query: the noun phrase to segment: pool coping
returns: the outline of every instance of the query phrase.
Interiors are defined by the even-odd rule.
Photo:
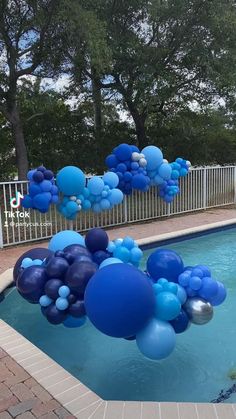
[[[5,322],[0,319],[0,347],[10,356],[60,403],[68,411],[77,418],[82,419],[199,419],[236,419],[236,404],[191,403],[122,401],[108,401],[103,399],[73,376],[51,358]],[[189,237],[205,232],[228,227],[236,224],[236,218],[228,220],[181,230],[171,233],[167,233],[138,240],[138,244],[144,248],[150,244],[153,247],[155,243],[167,242],[177,238]],[[0,275],[0,293],[12,284],[12,269],[9,269]]]

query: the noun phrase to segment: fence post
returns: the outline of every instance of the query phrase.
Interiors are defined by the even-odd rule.
[[[0,249],[3,248],[3,228],[2,221],[1,210],[1,206],[0,209]]]
[[[124,223],[127,223],[128,221],[128,215],[127,200],[127,195],[124,195],[123,204],[123,211],[124,219]]]
[[[205,166],[203,169],[203,209],[206,210],[207,206],[207,169]]]
[[[234,168],[234,203],[236,203],[236,165]]]

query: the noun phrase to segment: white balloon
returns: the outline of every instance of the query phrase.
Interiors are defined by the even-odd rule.
[[[192,166],[190,161],[186,161],[186,165],[187,167],[191,167]]]
[[[163,159],[163,163],[169,163],[167,159]]]
[[[70,196],[69,200],[70,199],[72,201],[76,201],[77,200],[76,196]]]
[[[141,167],[145,167],[147,164],[147,163],[146,159],[142,158],[139,160],[139,164]]]
[[[79,206],[81,204],[81,200],[79,199],[77,199],[76,202]]]
[[[142,153],[140,153],[140,158],[145,158],[145,155]]]
[[[140,159],[140,154],[137,152],[133,152],[132,155],[132,161],[139,161]]]

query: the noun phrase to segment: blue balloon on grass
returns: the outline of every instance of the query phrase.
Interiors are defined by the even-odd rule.
[[[64,320],[63,325],[68,328],[75,328],[80,327],[84,325],[86,321],[86,317],[85,316],[83,317],[77,318],[70,316],[69,316]]]
[[[171,250],[165,249],[158,249],[152,253],[149,257],[147,263],[147,270],[151,277],[156,281],[160,278],[165,278],[170,281],[177,282],[179,275],[183,272],[184,268],[183,262],[180,256],[175,252]]]
[[[61,169],[57,175],[56,179],[57,185],[60,191],[64,194],[70,196],[74,195],[78,195],[83,192],[83,190],[85,186],[86,181],[84,173],[78,168],[74,166],[67,166],[62,169]]]
[[[178,316],[170,322],[175,331],[175,333],[179,334],[182,333],[187,330],[190,324],[189,318],[186,313],[182,308]]]
[[[74,231],[70,230],[65,230],[58,233],[53,236],[49,243],[49,249],[53,251],[62,250],[66,247],[73,244],[78,244],[83,246],[85,245],[84,240],[84,238],[78,233]]]
[[[87,315],[96,328],[107,335],[115,337],[127,337],[135,335],[140,330],[144,327],[148,320],[153,316],[155,307],[155,299],[152,286],[145,275],[141,271],[130,265],[121,263],[110,265],[98,270],[91,279],[86,287],[84,300]]]
[[[179,300],[177,296],[170,292],[164,292],[158,293],[156,297],[156,307],[155,314],[156,318],[163,320],[168,321],[173,319],[179,315],[181,309],[181,305]]]
[[[174,330],[172,326],[167,322],[153,318],[152,318],[142,330],[136,334],[136,339],[137,345],[142,354],[148,358],[155,360],[159,360],[168,357],[175,348],[176,340],[176,335]]]

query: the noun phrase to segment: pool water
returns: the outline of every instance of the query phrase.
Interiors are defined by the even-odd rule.
[[[83,327],[79,329],[67,329],[62,326],[51,326],[41,314],[38,306],[29,304],[19,296],[16,290],[12,290],[0,305],[0,317],[40,348],[72,374],[105,399],[122,400],[202,402],[208,402],[217,397],[222,389],[227,391],[235,382],[229,376],[230,372],[236,372],[236,228],[214,233],[165,246],[178,252],[183,258],[186,265],[205,264],[210,267],[215,278],[224,282],[228,290],[228,297],[223,305],[215,308],[215,314],[213,320],[205,326],[191,326],[189,330],[183,334],[177,336],[177,347],[170,357],[162,361],[157,362],[149,360],[142,356],[136,346],[135,341],[129,341],[107,337],[95,329],[89,322]],[[226,402],[236,402],[236,394],[232,394]],[[145,254],[145,261],[148,255],[154,250],[147,250]]]

